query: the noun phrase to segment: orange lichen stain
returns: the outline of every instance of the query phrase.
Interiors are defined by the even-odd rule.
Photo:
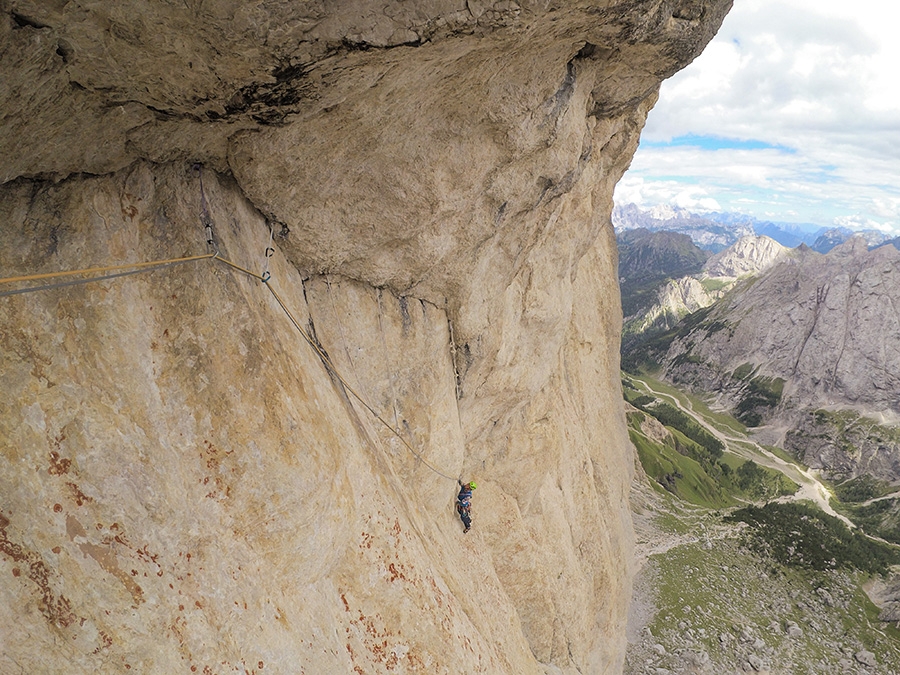
[[[57,513],[63,512],[63,508],[61,504],[57,503],[53,505],[53,511]]]
[[[225,459],[235,451],[231,450],[223,452],[208,440],[203,440],[203,447],[199,453],[199,457],[205,464],[206,468],[214,474],[199,480],[201,485],[213,485],[212,489],[204,496],[207,498],[221,500],[229,498],[231,494],[232,486],[227,484],[222,474],[226,469],[221,465]]]
[[[101,640],[101,644],[91,652],[94,656],[99,653],[103,650],[108,648],[112,645],[113,641],[111,637],[105,632],[101,630],[99,634]]]
[[[410,665],[414,672],[424,672],[425,667],[425,663],[423,659],[417,654],[411,651],[407,652],[407,653],[405,658],[409,661]]]
[[[143,547],[135,549],[134,550],[138,557],[140,559],[145,562],[154,564],[158,566],[157,562],[159,555],[150,553],[149,546],[145,544]]]
[[[50,585],[50,571],[40,555],[11,540],[6,530],[11,523],[9,519],[0,512],[0,553],[11,559],[13,562],[22,563],[27,570],[27,578],[35,584],[41,597],[38,607],[40,611],[50,623],[65,628],[75,622],[78,618],[71,608],[69,600],[62,595],[56,596]]]
[[[94,501],[92,498],[84,494],[79,487],[73,482],[67,482],[66,485],[71,491],[73,500],[75,501],[76,505],[80,507],[86,503],[90,503]]]
[[[440,590],[434,577],[429,577],[429,583],[432,589],[432,594],[436,601],[439,607],[444,608],[445,594]],[[448,604],[448,609],[451,615],[454,615],[453,606]]]
[[[71,460],[67,458],[61,458],[58,452],[52,450],[49,455],[49,459],[50,465],[47,472],[53,475],[62,475],[68,473],[71,465]]]

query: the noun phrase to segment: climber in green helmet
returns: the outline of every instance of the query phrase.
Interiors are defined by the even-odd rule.
[[[477,486],[474,480],[465,484],[458,480],[460,487],[460,491],[457,497],[456,508],[459,515],[465,527],[464,533],[468,532],[471,527],[471,519],[470,510],[471,506],[472,492]]]

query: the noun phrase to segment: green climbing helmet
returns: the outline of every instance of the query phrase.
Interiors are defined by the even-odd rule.
[[[469,484],[470,489],[474,490],[475,489],[478,487],[474,481],[471,481]]]

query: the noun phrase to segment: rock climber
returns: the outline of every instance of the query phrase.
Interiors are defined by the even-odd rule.
[[[464,533],[468,532],[471,527],[471,517],[470,512],[472,495],[472,491],[477,487],[474,481],[464,484],[459,480],[460,491],[457,497],[456,508],[465,527]]]

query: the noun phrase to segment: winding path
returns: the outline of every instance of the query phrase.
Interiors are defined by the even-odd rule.
[[[631,380],[642,385],[651,395],[669,400],[680,410],[691,417],[694,421],[724,444],[728,452],[781,472],[800,486],[795,494],[779,498],[777,501],[792,501],[809,500],[815,502],[824,512],[841,520],[851,528],[856,527],[848,518],[834,511],[830,504],[830,492],[809,469],[805,469],[796,464],[784,460],[749,438],[724,433],[693,410],[689,402],[686,406],[676,396],[653,389],[648,382],[633,375],[629,374]]]

